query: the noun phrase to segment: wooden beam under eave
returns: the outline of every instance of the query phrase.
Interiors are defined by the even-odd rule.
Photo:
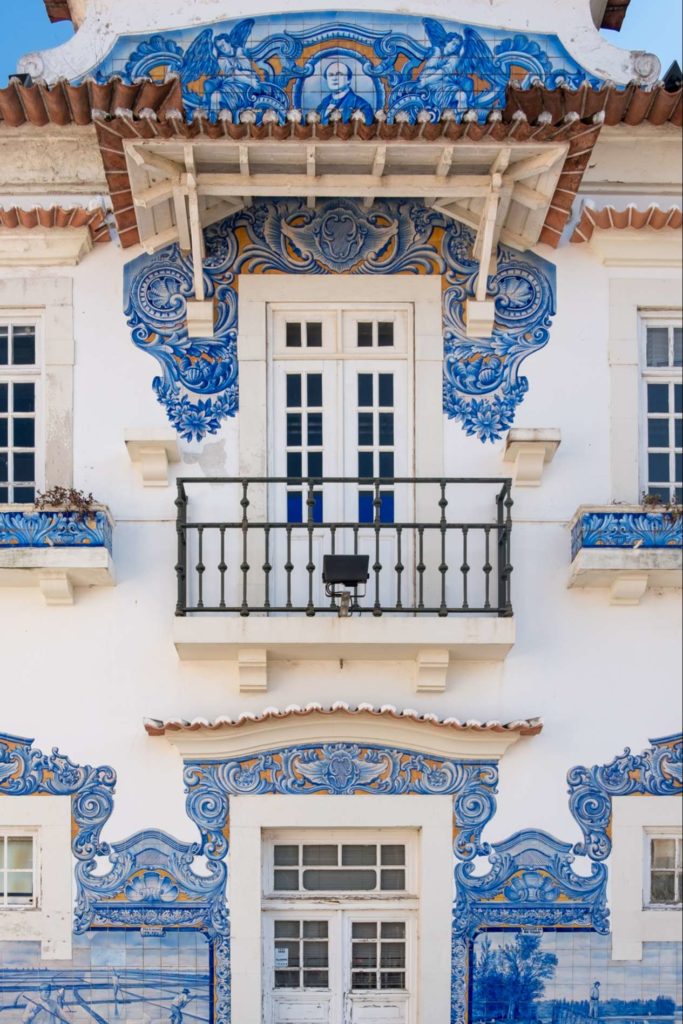
[[[511,164],[503,176],[504,184],[512,184],[520,180],[551,170],[565,155],[565,150],[552,150]]]
[[[379,177],[364,175],[325,174],[311,178],[306,174],[254,174],[245,179],[242,175],[231,173],[200,173],[197,178],[197,190],[200,195],[223,196],[289,196],[294,197],[365,198],[372,196],[403,198],[484,198],[490,193],[491,181],[488,175],[453,176],[442,180],[433,175],[386,175]]]
[[[141,244],[146,252],[151,255],[171,244],[178,241],[178,232],[176,227],[172,227],[161,232],[148,236],[150,237],[140,239]]]

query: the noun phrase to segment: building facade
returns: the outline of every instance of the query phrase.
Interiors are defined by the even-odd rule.
[[[26,55],[0,94],[0,671],[4,694],[0,760],[0,1015],[7,1024],[215,1021],[219,1024],[681,1023],[682,764],[680,647],[682,402],[680,70],[606,42],[599,27],[619,28],[629,0],[417,1],[372,0],[330,12],[319,0],[224,5],[220,0],[45,0],[52,20],[71,19],[76,33],[63,47]]]

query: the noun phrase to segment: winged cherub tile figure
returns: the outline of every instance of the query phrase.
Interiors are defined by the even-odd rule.
[[[241,20],[230,32],[214,36],[211,27],[202,31],[188,48],[179,71],[184,86],[205,77],[204,94],[212,114],[221,109],[228,109],[234,114],[252,105],[254,98],[254,90],[259,90],[262,84],[245,52],[245,46],[255,23],[253,19]]]
[[[480,34],[470,27],[464,27],[462,33],[446,31],[440,23],[432,19],[424,19],[425,29],[431,45],[431,51],[418,78],[418,85],[429,92],[432,103],[438,109],[466,110],[476,107],[474,76],[488,84],[487,99],[493,93],[503,97],[507,83],[507,75],[496,65],[493,53]]]

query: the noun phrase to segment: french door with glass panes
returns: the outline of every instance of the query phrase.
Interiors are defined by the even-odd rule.
[[[292,566],[287,573],[273,573],[277,604],[288,602],[296,609],[309,603],[312,583],[315,606],[325,603],[319,571],[313,581],[307,572],[311,534],[305,524],[314,524],[312,562],[321,567],[323,553],[368,553],[371,565],[377,561],[375,522],[381,522],[379,562],[393,570],[398,556],[409,566],[411,538],[390,525],[412,520],[413,488],[405,483],[372,484],[373,478],[411,477],[413,470],[413,305],[324,304],[306,305],[275,304],[269,307],[270,390],[269,471],[272,476],[288,479],[288,483],[271,486],[269,494],[270,521],[289,524],[291,530],[277,530],[273,545],[275,567]],[[396,601],[396,578],[391,571],[382,575],[380,603]],[[306,478],[364,478],[360,482],[312,484]],[[411,585],[408,570],[401,577],[404,599]],[[375,579],[370,579],[370,599],[374,600]]]
[[[417,912],[415,842],[401,833],[330,832],[302,837],[300,829],[275,834],[264,842],[263,959],[263,1016],[265,1024],[414,1024],[416,1012]]]

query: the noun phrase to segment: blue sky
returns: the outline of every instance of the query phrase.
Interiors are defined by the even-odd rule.
[[[661,58],[664,71],[675,58],[681,63],[682,10],[680,0],[632,0],[622,33],[604,32],[607,38],[621,47],[655,52]],[[72,33],[70,23],[50,24],[46,14],[43,0],[3,0],[3,24],[0,36],[0,85],[5,83],[9,74],[15,70],[18,57],[31,50],[49,48],[66,41]],[[273,7],[277,7],[279,0],[274,0]],[[565,0],[554,0],[556,4]]]

